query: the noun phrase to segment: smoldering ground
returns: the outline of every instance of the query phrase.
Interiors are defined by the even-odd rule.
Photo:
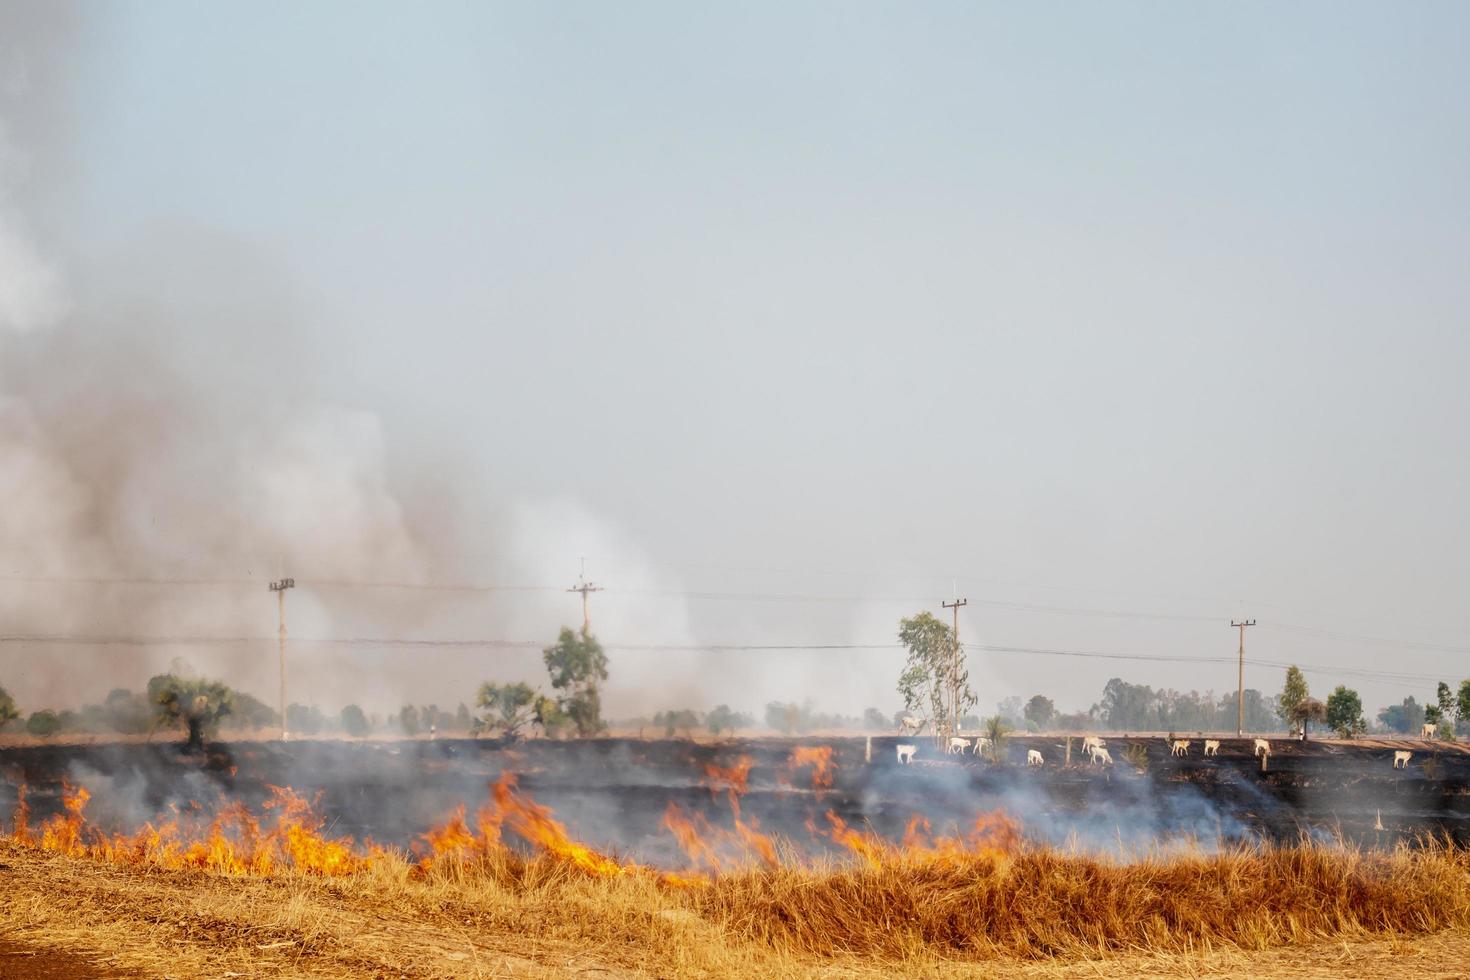
[[[1162,853],[1174,848],[1211,850],[1243,842],[1295,843],[1305,835],[1343,838],[1372,847],[1414,840],[1428,832],[1470,842],[1470,754],[1457,754],[1430,779],[1381,766],[1376,751],[1301,756],[1264,773],[1245,749],[1210,760],[1149,760],[1148,767],[1022,766],[1028,747],[1051,752],[1054,739],[1015,737],[1007,748],[1008,764],[942,756],[927,748],[913,765],[897,764],[891,738],[875,738],[870,762],[865,739],[739,740],[719,744],[623,739],[532,741],[509,746],[490,740],[220,743],[202,759],[181,754],[173,744],[26,747],[8,750],[0,808],[9,812],[25,784],[34,823],[60,810],[63,781],[89,790],[88,819],[102,830],[128,832],[178,813],[207,815],[236,800],[261,814],[275,786],[288,786],[316,804],[328,834],[412,848],[462,804],[471,813],[488,799],[489,786],[508,772],[517,775],[519,790],[554,810],[577,840],[633,859],[666,867],[680,867],[683,855],[661,821],[670,804],[727,829],[734,819],[728,785],[713,771],[748,764],[748,782],[736,803],[747,824],[817,855],[835,849],[823,833],[829,811],[850,826],[899,842],[913,817],[923,817],[935,834],[963,833],[981,815],[999,811],[1018,821],[1026,840],[1122,857]],[[829,787],[813,786],[811,770],[792,764],[796,746],[831,748],[832,781]],[[1340,789],[1334,795],[1312,793],[1324,778]]]

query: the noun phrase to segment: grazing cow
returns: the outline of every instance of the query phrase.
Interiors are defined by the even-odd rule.
[[[1429,739],[1434,738],[1437,733],[1437,724],[1427,722],[1421,725],[1421,738]]]
[[[947,754],[964,754],[965,749],[971,745],[971,739],[956,736],[949,739],[947,750]]]
[[[1256,738],[1254,741],[1254,747],[1253,756],[1259,756],[1263,754],[1269,757],[1272,753],[1270,743],[1264,739]]]
[[[991,741],[989,737],[985,736],[978,736],[975,740],[973,754],[979,755],[984,751],[989,749],[991,745]]]
[[[913,744],[897,744],[896,747],[898,763],[903,764],[909,764],[916,753],[917,746]]]
[[[1171,745],[1171,756],[1187,756],[1188,749],[1192,743],[1188,740],[1174,740]]]
[[[1204,742],[1204,757],[1217,756],[1220,744],[1219,740],[1207,739]]]
[[[1104,742],[1100,737],[1094,736],[1087,736],[1083,738],[1082,747],[1082,751],[1090,755],[1093,749],[1104,747]]]
[[[1044,762],[1043,756],[1038,750],[1030,749],[1027,755],[1027,766],[1042,766]]]
[[[918,734],[926,722],[924,719],[918,719],[908,715],[900,717],[900,734]]]
[[[1100,761],[1108,765],[1112,765],[1113,761],[1108,748],[1094,746],[1091,753],[1092,763],[1096,763]]]
[[[1406,750],[1399,750],[1394,753],[1393,769],[1403,768],[1406,769],[1411,756],[1411,752]]]

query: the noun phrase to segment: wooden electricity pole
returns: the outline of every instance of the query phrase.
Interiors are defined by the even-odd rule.
[[[1244,720],[1243,679],[1244,653],[1244,642],[1245,628],[1256,625],[1256,620],[1243,620],[1239,622],[1232,620],[1230,626],[1239,630],[1238,694],[1238,712],[1237,737],[1243,737]]]
[[[279,676],[280,686],[279,690],[281,737],[282,742],[288,740],[287,717],[286,655],[286,642],[287,632],[285,616],[285,591],[296,586],[293,578],[284,578],[278,581],[270,583],[269,588],[278,594],[279,606],[279,627],[278,636],[279,658]]]
[[[956,598],[953,602],[942,602],[942,608],[953,609],[952,658],[949,681],[950,695],[950,737],[959,735],[959,713],[958,700],[960,681],[960,650],[958,624],[958,610],[967,604],[968,600]]]
[[[582,568],[577,585],[567,590],[570,593],[580,593],[582,597],[583,619],[582,631],[585,636],[590,628],[590,617],[588,597],[591,592],[602,591],[602,587],[596,585],[585,580],[585,558],[582,558]]]

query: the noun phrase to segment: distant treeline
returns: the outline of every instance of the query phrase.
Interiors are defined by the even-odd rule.
[[[1025,731],[1233,731],[1237,722],[1236,693],[1182,692],[1112,679],[1105,685],[1101,699],[1085,711],[1061,713],[1046,695],[1000,700],[992,716],[1009,729]],[[73,710],[42,708],[25,715],[0,687],[0,730],[46,737],[61,734],[142,734],[173,727],[187,714],[166,696],[187,681],[172,675],[159,675],[144,692],[115,688],[100,702]],[[869,707],[859,716],[820,712],[811,701],[767,703],[759,724],[754,716],[722,704],[713,709],[673,708],[613,723],[617,728],[673,737],[707,733],[717,736],[760,728],[790,735],[820,731],[893,732],[905,713]],[[287,709],[288,730],[296,735],[394,735],[411,737],[431,733],[466,735],[498,731],[494,723],[463,702],[451,710],[434,705],[405,705],[390,714],[369,713],[354,703],[332,714],[316,706],[293,703]],[[1413,696],[1379,710],[1375,726],[1362,717],[1355,693],[1340,687],[1327,702],[1347,703],[1350,716],[1344,724],[1305,715],[1307,727],[1337,728],[1346,735],[1367,731],[1417,734],[1426,722],[1440,726],[1444,738],[1470,723],[1470,680],[1466,680],[1457,691],[1442,683],[1433,702],[1420,705]],[[218,705],[210,710],[205,729],[214,733],[279,729],[279,712],[252,695],[211,682],[212,688],[187,688],[190,698],[206,689]],[[1245,730],[1270,733],[1300,726],[1284,703],[1308,699],[1304,686],[1294,694],[1290,679],[1284,694],[1267,697],[1253,688],[1244,691]],[[980,730],[989,718],[970,713],[960,720],[966,731]],[[544,733],[569,734],[565,725]]]

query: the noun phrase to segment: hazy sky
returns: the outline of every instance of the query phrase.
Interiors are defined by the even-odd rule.
[[[1232,617],[1255,616],[1250,658],[1309,664],[1314,694],[1346,681],[1377,706],[1469,675],[1470,423],[1470,9],[1461,4],[739,4],[291,4],[99,3],[56,17],[0,0],[0,57],[10,60],[9,144],[29,163],[9,175],[2,216],[59,281],[57,307],[0,345],[36,359],[1,391],[32,420],[18,444],[63,486],[96,484],[77,447],[128,441],[132,414],[103,408],[76,422],[55,391],[78,349],[142,365],[81,387],[146,405],[154,369],[190,387],[190,429],[150,442],[169,466],[128,466],[127,547],[112,527],[73,552],[55,576],[252,578],[219,621],[196,612],[209,585],[150,586],[148,635],[272,636],[276,612],[260,576],[295,574],[301,637],[388,636],[545,641],[580,611],[564,592],[400,593],[308,587],[312,578],[568,587],[588,556],[596,630],[610,645],[885,644],[902,615],[968,595],[960,631],[971,644],[1157,657],[1233,658]],[[809,697],[826,710],[894,709],[898,651],[637,652],[614,652],[610,712]],[[360,647],[303,653],[301,701],[461,700],[485,677],[535,676],[535,651]],[[1067,709],[1086,708],[1111,676],[1184,689],[1234,689],[1235,663],[1151,663],[971,650],[982,704],[1042,691]],[[121,649],[12,645],[1,682],[36,697],[59,672],[105,694]],[[120,630],[110,587],[4,582],[12,611],[63,589],[72,622],[5,628],[28,634]],[[273,648],[151,650],[146,669],[177,655],[269,694]],[[219,506],[234,516],[207,564],[189,547]],[[1247,665],[1247,685],[1278,691],[1281,668]],[[31,526],[79,528],[96,503]],[[190,532],[168,530],[181,508],[195,512]],[[289,555],[268,568],[229,555]],[[11,550],[44,552],[39,530]]]

